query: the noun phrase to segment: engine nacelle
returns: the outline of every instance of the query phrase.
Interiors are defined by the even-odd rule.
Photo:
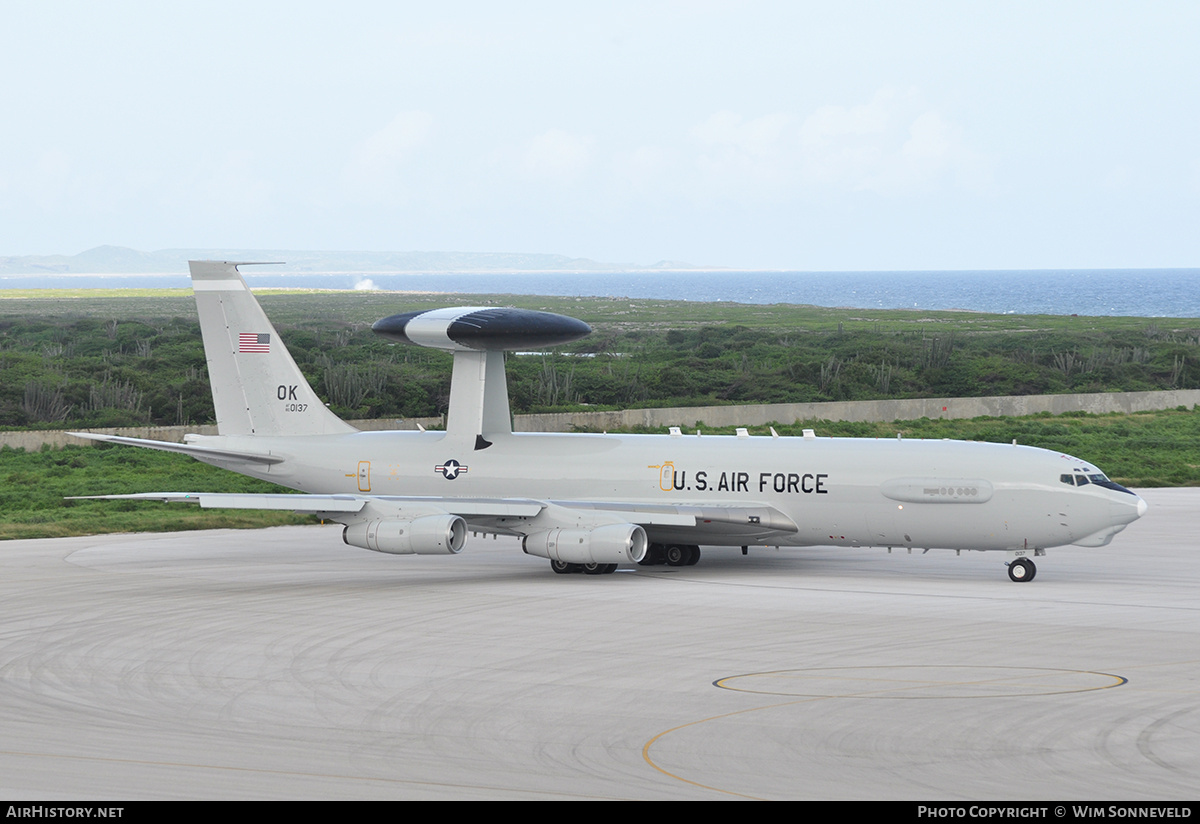
[[[631,524],[611,524],[590,530],[557,528],[528,535],[523,542],[523,550],[527,554],[568,563],[584,564],[611,563],[638,563],[645,557],[649,542],[642,526]]]
[[[423,516],[412,520],[378,519],[356,523],[345,527],[343,531],[343,541],[348,545],[390,554],[412,554],[425,555],[458,554],[464,545],[467,528],[463,518],[454,514]]]

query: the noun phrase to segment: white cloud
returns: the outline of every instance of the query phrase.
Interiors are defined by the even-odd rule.
[[[208,202],[222,211],[238,215],[260,215],[269,202],[272,194],[272,184],[256,174],[253,154],[249,150],[236,149],[226,152],[215,165],[203,172],[197,186],[198,190],[206,196]]]
[[[925,104],[917,90],[901,92],[883,88],[864,104],[823,106],[805,116],[789,112],[776,112],[748,119],[732,111],[719,111],[694,127],[689,134],[697,176],[694,194],[701,201],[731,199],[744,202],[792,200],[800,193],[823,190],[870,191],[889,196],[906,196],[945,186],[983,188],[990,180],[990,165],[986,158],[969,148],[959,127]]]
[[[700,194],[704,200],[713,195],[727,194],[754,196],[785,187],[794,176],[796,156],[794,135],[797,119],[791,114],[775,113],[748,120],[734,112],[722,111],[714,114],[691,130],[690,136],[697,151],[695,161],[702,177],[701,184],[706,189]]]
[[[20,192],[41,210],[51,210],[59,205],[72,182],[73,164],[72,158],[65,152],[54,147],[41,152],[29,166],[13,175],[12,186],[14,193]]]
[[[934,110],[926,108],[920,94],[914,90],[902,93],[883,88],[867,103],[849,107],[825,105],[807,118],[798,130],[803,180],[853,190],[868,190],[889,195],[902,195],[923,191],[947,183],[972,188],[985,187],[992,177],[988,159],[968,146],[959,127]]]
[[[678,166],[678,153],[665,150],[657,146],[640,146],[630,151],[616,153],[612,160],[610,182],[616,190],[635,193],[639,198],[662,195],[670,186],[671,176]]]
[[[722,111],[714,114],[693,129],[691,133],[693,138],[706,147],[728,151],[747,158],[762,157],[772,155],[777,151],[781,140],[794,122],[794,116],[780,113],[767,115],[745,122],[740,115],[729,111]]]
[[[411,162],[421,148],[428,143],[434,127],[434,116],[425,111],[404,111],[399,113],[384,127],[368,136],[355,146],[344,171],[343,178],[348,187],[359,193],[382,193],[394,188],[397,177],[405,165]]]
[[[551,129],[533,138],[524,151],[521,164],[524,171],[534,177],[562,182],[570,182],[578,178],[591,165],[593,158],[592,139],[559,129]]]

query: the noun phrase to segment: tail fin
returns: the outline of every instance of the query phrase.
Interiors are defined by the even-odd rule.
[[[355,430],[330,412],[309,385],[237,269],[238,263],[222,261],[189,261],[205,350],[219,433],[223,435],[309,435],[351,432]]]

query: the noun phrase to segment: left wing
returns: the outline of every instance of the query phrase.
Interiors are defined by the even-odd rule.
[[[797,533],[798,526],[779,510],[764,504],[669,504],[609,501],[556,501],[521,498],[461,498],[343,494],[163,492],[90,496],[80,496],[76,499],[139,500],[197,504],[203,508],[286,510],[316,515],[348,525],[371,520],[405,521],[430,515],[450,515],[460,517],[474,531],[523,536],[538,531],[560,528],[589,530],[601,526],[624,523],[642,526],[653,543],[676,541],[701,544],[709,541],[726,544]]]
[[[534,517],[545,507],[544,503],[520,499],[451,499],[432,497],[377,496],[341,494],[269,493],[220,493],[164,492],[84,496],[73,496],[73,500],[144,500],[171,503],[196,503],[202,508],[258,509],[263,510],[289,510],[304,514],[344,513],[349,515],[362,512],[372,503],[378,509],[386,509],[388,504],[431,507],[467,518],[507,516],[512,517]],[[333,520],[357,520],[353,518],[333,518]],[[370,513],[377,517],[382,513]]]

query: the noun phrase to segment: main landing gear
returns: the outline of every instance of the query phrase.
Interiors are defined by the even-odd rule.
[[[1008,574],[1011,580],[1015,582],[1028,582],[1033,580],[1036,574],[1036,566],[1033,561],[1027,558],[1018,558],[1008,563]]]
[[[700,547],[695,545],[651,544],[648,548],[644,559],[638,563],[642,566],[665,565],[675,567],[692,566],[700,560]],[[592,575],[610,574],[616,571],[618,564],[582,564],[551,560],[551,568],[557,574],[569,574],[580,573]]]
[[[592,575],[610,574],[616,571],[618,564],[581,564],[564,562],[564,561],[553,560],[550,562],[553,571],[557,574],[567,574],[580,573]]]
[[[700,547],[695,545],[651,544],[648,548],[645,558],[638,564],[642,566],[648,566],[665,564],[669,566],[678,567],[695,565],[700,560]]]

